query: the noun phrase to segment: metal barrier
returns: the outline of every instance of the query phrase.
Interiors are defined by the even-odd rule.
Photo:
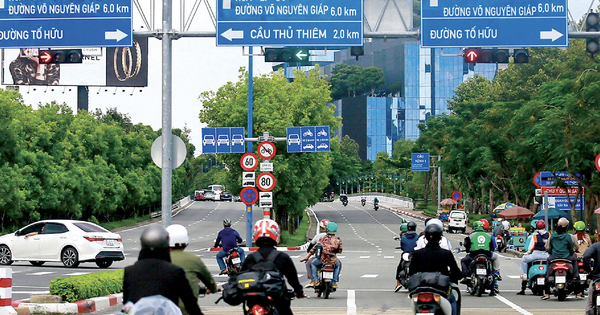
[[[0,268],[0,315],[16,315],[17,313],[12,305],[12,268]]]
[[[188,196],[186,197],[181,199],[172,205],[172,212],[174,212],[186,206],[193,201],[190,196]],[[162,214],[161,210],[156,212],[151,212],[150,215],[151,218],[156,218],[161,216]]]
[[[414,209],[414,203],[412,198],[405,197],[391,194],[377,193],[373,193],[356,194],[352,194],[348,195],[349,200],[356,201],[360,201],[361,196],[366,196],[368,202],[372,202],[376,196],[380,202],[390,203],[401,207],[410,209]]]

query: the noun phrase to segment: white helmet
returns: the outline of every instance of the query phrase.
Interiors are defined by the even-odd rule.
[[[167,227],[166,229],[169,234],[169,247],[179,248],[187,246],[189,243],[189,235],[187,229],[183,226],[178,224],[174,224]]]
[[[443,229],[443,224],[441,220],[437,219],[431,219],[427,222],[426,226],[428,226],[432,224],[438,225],[439,227]]]
[[[503,219],[502,218],[498,218],[497,220],[498,222],[502,222]]]

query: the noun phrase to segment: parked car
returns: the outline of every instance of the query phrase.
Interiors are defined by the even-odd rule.
[[[62,262],[64,266],[71,268],[77,267],[82,262],[95,262],[98,267],[107,268],[115,261],[119,261],[125,259],[121,235],[111,232],[98,225],[90,222],[74,220],[43,220],[28,225],[12,233],[0,237],[0,265],[10,265],[15,261],[28,261],[35,266],[40,266],[47,262]]]
[[[233,198],[231,193],[228,191],[223,191],[222,193],[221,191],[220,199],[223,201],[228,201],[232,202]]]
[[[194,194],[194,200],[197,201],[203,201],[204,199],[204,193],[206,193],[202,190],[196,190]]]
[[[215,193],[212,191],[205,191],[204,194],[204,200],[209,201],[215,201]]]

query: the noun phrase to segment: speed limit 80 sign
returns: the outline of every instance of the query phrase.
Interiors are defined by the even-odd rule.
[[[244,154],[243,154],[240,160],[240,165],[242,169],[249,172],[253,171],[257,168],[258,164],[258,157],[253,153],[246,153]]]
[[[256,184],[259,190],[264,191],[269,191],[273,190],[276,184],[276,181],[274,176],[272,173],[264,172],[260,174],[259,174],[256,180]]]

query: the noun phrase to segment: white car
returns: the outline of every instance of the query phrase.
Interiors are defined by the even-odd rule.
[[[15,261],[28,261],[35,266],[40,266],[47,262],[61,262],[67,267],[72,268],[76,267],[82,262],[95,262],[98,267],[107,268],[115,261],[124,260],[124,254],[122,240],[120,235],[109,231],[100,226],[90,222],[74,220],[43,220],[28,225],[12,233],[0,237],[0,265],[10,265]]]
[[[205,135],[203,139],[203,146],[210,145],[214,146],[215,144],[215,140],[213,135]]]
[[[228,146],[229,146],[229,139],[228,135],[220,135],[218,136],[217,145],[220,146],[222,144]]]
[[[301,143],[300,138],[298,134],[290,134],[288,138],[288,145],[291,145],[293,143],[300,145]]]
[[[448,219],[448,232],[451,233],[455,231],[461,231],[462,233],[466,233],[467,224],[468,218],[467,213],[464,211],[458,210],[454,210],[450,212]]]

